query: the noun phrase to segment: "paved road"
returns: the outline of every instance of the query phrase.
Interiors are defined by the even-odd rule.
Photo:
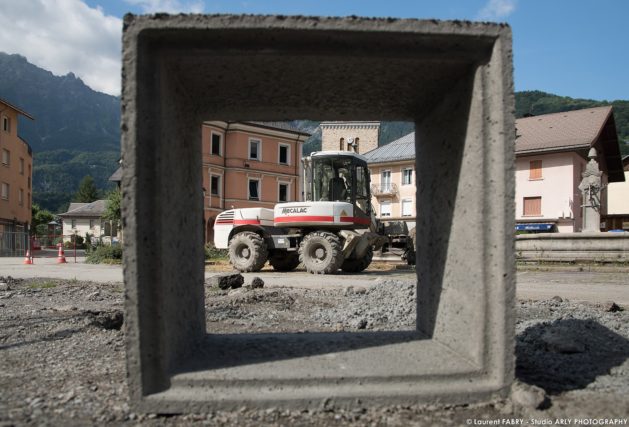
[[[599,303],[611,300],[624,306],[629,306],[629,273],[627,269],[616,271],[580,271],[576,268],[550,271],[520,271],[517,275],[517,298],[527,300],[539,300],[548,299],[556,295],[569,300]],[[23,258],[0,258],[0,276],[11,276],[19,278],[44,277],[51,278],[87,280],[105,282],[119,282],[123,280],[121,266],[85,264],[83,257],[77,257],[76,264],[73,257],[67,257],[68,264],[56,264],[56,258],[35,258],[35,265],[23,265]],[[391,279],[414,280],[414,272],[406,270],[394,271],[369,271],[362,274],[341,274],[330,276],[318,276],[307,274],[304,270],[288,273],[278,273],[271,270],[258,273],[249,273],[244,275],[247,282],[254,276],[261,276],[268,287],[288,286],[310,288],[353,287],[369,287],[383,280]],[[217,273],[207,271],[206,278]]]

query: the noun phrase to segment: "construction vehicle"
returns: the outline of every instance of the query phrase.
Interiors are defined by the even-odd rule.
[[[345,272],[361,272],[370,265],[374,251],[379,249],[389,240],[378,231],[379,227],[371,206],[370,179],[366,159],[357,153],[342,151],[313,152],[302,160],[304,172],[304,201],[279,203],[273,209],[263,208],[248,208],[228,210],[217,216],[214,227],[214,243],[217,248],[228,249],[231,264],[241,272],[259,271],[268,260],[276,271],[292,271],[302,262],[308,272],[316,274],[330,274],[341,270]]]

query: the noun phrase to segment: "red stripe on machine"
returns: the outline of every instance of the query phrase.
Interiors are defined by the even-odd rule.
[[[260,220],[242,219],[235,219],[234,222],[235,225],[258,225],[260,224]]]
[[[260,220],[258,219],[235,219],[234,221],[234,225],[260,225]]]
[[[296,216],[294,217],[276,217],[274,221],[278,223],[305,222],[334,222],[334,216]],[[358,224],[369,224],[371,221],[367,218],[352,217],[344,216],[340,218],[340,222],[346,222]]]
[[[334,222],[334,216],[295,216],[293,217],[275,217],[274,221],[279,223],[283,222],[287,223],[294,222],[302,222],[306,221],[311,222]]]
[[[358,224],[368,224],[371,222],[369,218],[351,217],[340,217],[340,221],[343,222],[352,222]]]
[[[218,220],[214,222],[216,223],[214,224],[225,225],[229,225],[233,224],[233,220]]]

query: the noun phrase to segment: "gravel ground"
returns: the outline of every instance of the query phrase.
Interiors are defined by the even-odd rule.
[[[610,305],[584,305],[556,298],[539,302],[520,301],[517,307],[516,380],[511,399],[484,404],[448,407],[396,406],[346,410],[324,407],[315,411],[251,410],[244,407],[238,412],[218,412],[165,417],[152,414],[134,414],[129,410],[125,380],[124,339],[121,327],[124,295],[121,284],[34,279],[15,280],[0,277],[0,426],[19,425],[244,425],[363,425],[386,426],[428,425],[480,425],[487,421],[498,420],[497,425],[507,425],[510,419],[523,419],[523,424],[540,425],[556,418],[577,419],[628,419],[629,413],[626,397],[629,393],[629,312]],[[321,290],[284,288],[240,289],[227,291],[206,287],[207,329],[218,332],[401,330],[414,328],[415,304],[414,284],[397,281],[385,281],[369,289]]]

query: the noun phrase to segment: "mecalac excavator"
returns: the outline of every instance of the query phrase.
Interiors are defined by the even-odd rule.
[[[330,274],[341,270],[345,272],[361,272],[372,262],[373,253],[389,240],[378,232],[380,227],[372,210],[370,188],[370,178],[366,160],[363,156],[352,152],[338,151],[313,152],[302,160],[304,167],[304,202],[278,203],[273,209],[261,208],[248,208],[228,210],[217,216],[214,227],[214,243],[217,248],[228,249],[230,261],[235,268],[242,272],[260,271],[267,260],[276,271],[292,271],[302,262],[308,272],[316,274]]]

